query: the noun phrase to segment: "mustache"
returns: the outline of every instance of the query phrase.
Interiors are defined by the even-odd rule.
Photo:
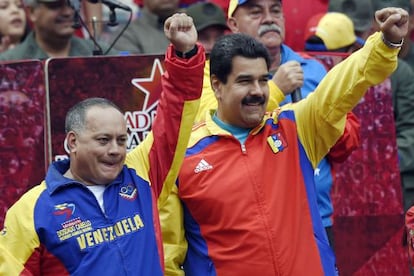
[[[281,28],[277,25],[273,23],[274,24],[269,24],[261,25],[259,26],[258,35],[261,36],[270,31],[273,31],[278,33],[281,34]]]
[[[247,96],[242,100],[242,104],[244,105],[251,104],[258,104],[263,105],[266,101],[265,97],[263,96]]]

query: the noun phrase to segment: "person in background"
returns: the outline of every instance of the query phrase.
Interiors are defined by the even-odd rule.
[[[164,275],[164,263],[157,206],[164,204],[174,185],[183,159],[201,94],[205,54],[201,44],[196,44],[197,34],[191,18],[184,14],[176,14],[165,21],[165,34],[172,44],[167,50],[165,61],[166,71],[162,79],[163,94],[157,107],[157,116],[149,136],[132,151],[126,154],[127,128],[123,112],[110,101],[100,98],[91,98],[83,100],[68,111],[65,119],[66,142],[70,152],[70,159],[55,162],[51,164],[44,181],[27,192],[8,210],[3,229],[0,233],[0,261],[0,275],[105,275]]]
[[[352,20],[345,14],[337,12],[330,12],[326,13],[322,13],[312,16],[308,22],[305,31],[305,44],[304,49],[308,52],[313,52],[314,56],[324,62],[325,66],[329,69],[341,61],[356,49],[361,48],[365,42],[362,38],[356,36]],[[320,52],[334,52],[338,55],[329,55],[329,58],[318,54]]]
[[[330,0],[329,2],[328,11],[333,12],[338,12],[346,14],[352,21],[354,26],[355,35],[365,40],[368,36],[367,30],[371,30],[373,24],[374,14],[374,8],[371,0],[364,0],[360,1],[354,0]]]
[[[0,54],[0,61],[32,59],[46,59],[50,57],[87,56],[92,56],[96,47],[91,40],[82,39],[74,36],[74,30],[73,26],[74,20],[74,10],[68,4],[66,0],[25,0],[24,4],[26,8],[27,13],[32,25],[32,30],[28,35],[25,40],[14,48]],[[103,51],[107,51],[102,44]],[[116,52],[110,52],[112,55]]]
[[[0,53],[12,48],[23,41],[26,36],[28,31],[28,26],[25,11],[21,0],[0,0]]]
[[[125,54],[163,54],[169,42],[163,31],[163,25],[166,18],[179,11],[179,0],[143,0],[143,6],[140,10],[140,13],[136,19],[135,18],[117,41],[114,46],[116,50]],[[114,38],[118,36],[118,31],[113,34]]]
[[[336,11],[345,13],[351,18],[354,24],[356,35],[365,38],[371,33],[375,31],[376,29],[373,19],[373,11],[379,9],[390,6],[402,8],[409,12],[410,16],[409,33],[405,39],[403,47],[399,53],[399,57],[407,62],[414,71],[414,48],[410,36],[414,29],[413,4],[414,1],[404,0],[364,0],[360,1],[352,0],[347,1],[341,0],[331,0],[329,3],[329,11]]]
[[[222,9],[218,6],[213,3],[205,2],[199,2],[191,5],[185,10],[186,14],[192,17],[198,33],[198,40],[204,47],[207,53],[209,53],[217,39],[228,31],[229,31],[228,27],[226,23],[226,18],[224,13]]]
[[[185,231],[189,246],[184,266],[186,275],[336,275],[335,259],[327,239],[317,207],[314,174],[317,165],[344,132],[347,114],[360,100],[369,87],[383,81],[395,68],[400,44],[408,29],[408,12],[397,8],[388,8],[376,12],[376,18],[381,24],[381,31],[370,37],[363,48],[329,71],[324,79],[308,97],[294,104],[285,105],[271,113],[265,113],[269,95],[268,76],[272,61],[264,44],[245,34],[237,33],[223,36],[217,41],[210,55],[210,75],[211,85],[218,102],[218,108],[206,114],[205,120],[194,126],[182,168],[177,182],[179,194],[184,206]]]
[[[365,41],[355,35],[354,26],[352,20],[345,14],[337,12],[329,12],[327,13],[320,13],[311,17],[307,24],[305,31],[305,51],[324,52],[351,53],[354,46],[360,48],[364,45]]]
[[[271,72],[273,76],[273,85],[271,84],[271,94],[274,90],[284,95],[289,94],[297,89],[301,89],[302,96],[305,97],[312,91],[326,74],[326,70],[322,64],[317,60],[305,55],[300,55],[284,44],[285,34],[285,27],[284,14],[281,1],[277,0],[231,0],[229,6],[228,21],[228,25],[231,31],[235,33],[244,33],[253,36],[264,44],[270,53],[272,60]],[[291,101],[288,96],[282,103],[283,104]],[[275,106],[279,105],[275,103]]]

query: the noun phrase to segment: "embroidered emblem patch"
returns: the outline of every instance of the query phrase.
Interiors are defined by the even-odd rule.
[[[65,215],[66,219],[66,220],[70,218],[72,216],[75,211],[75,205],[72,203],[63,203],[61,204],[55,205],[55,210],[53,213],[53,214],[59,216],[61,215]]]
[[[120,196],[125,199],[128,200],[132,201],[133,200],[137,197],[137,189],[131,184],[129,184],[126,186],[121,187],[121,189],[119,193]]]
[[[267,138],[268,145],[269,145],[271,149],[275,154],[279,152],[284,150],[287,146],[287,144],[284,138],[280,132],[276,132],[278,133],[273,134]]]

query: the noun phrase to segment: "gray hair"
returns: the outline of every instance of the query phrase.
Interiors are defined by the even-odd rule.
[[[91,108],[96,106],[101,107],[110,107],[114,108],[123,114],[123,111],[115,104],[109,100],[104,98],[99,98],[89,98],[82,101],[71,107],[67,113],[65,121],[65,132],[67,133],[71,131],[79,132],[85,129],[86,112]]]

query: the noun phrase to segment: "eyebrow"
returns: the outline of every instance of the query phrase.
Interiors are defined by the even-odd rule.
[[[248,79],[252,79],[254,78],[253,75],[249,74],[240,74],[242,75],[238,75],[236,78],[236,80]]]
[[[243,80],[250,79],[248,80],[255,79],[256,79],[256,76],[251,74],[240,74],[242,75],[238,75],[235,80],[237,81],[238,80]],[[258,79],[266,78],[267,80],[269,77],[269,73],[264,73],[266,74],[262,74],[258,76]]]

